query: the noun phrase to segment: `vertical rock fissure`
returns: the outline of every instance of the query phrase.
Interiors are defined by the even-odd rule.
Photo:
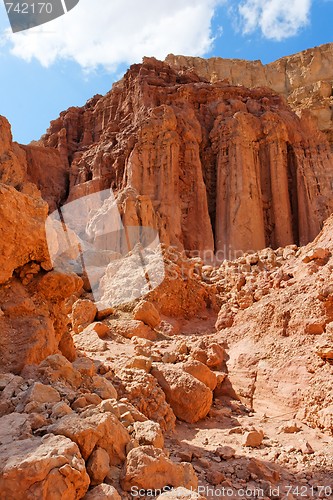
[[[205,184],[207,196],[208,210],[214,241],[214,252],[216,249],[216,223],[217,191],[217,167],[216,163],[217,161],[216,156],[213,151],[211,145],[210,140],[203,142],[201,146],[200,156],[202,169],[203,179]]]
[[[291,144],[287,142],[287,163],[288,185],[289,196],[291,209],[293,238],[295,244],[299,245],[300,241],[299,234],[299,227],[298,214],[299,210],[298,203],[297,171],[297,159],[293,148]]]
[[[265,233],[265,240],[266,246],[271,246],[272,234],[274,230],[274,224],[272,220],[271,209],[272,192],[271,185],[271,181],[270,168],[264,167],[269,165],[269,156],[267,150],[267,146],[264,144],[260,144],[258,153],[259,157],[260,171],[260,179],[262,202]]]

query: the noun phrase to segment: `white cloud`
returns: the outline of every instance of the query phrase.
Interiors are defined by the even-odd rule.
[[[247,34],[260,29],[265,38],[276,40],[282,40],[297,34],[299,30],[308,24],[312,0],[245,0],[239,5],[238,9],[241,19],[243,33]]]
[[[50,23],[24,32],[13,34],[8,32],[7,37],[13,54],[28,61],[35,58],[44,66],[48,66],[60,59],[74,60],[86,69],[92,69],[100,65],[115,70],[119,64],[137,62],[145,55],[163,58],[170,52],[192,55],[202,55],[209,50],[213,42],[211,30],[211,22],[217,5],[223,3],[223,0],[80,0],[78,6],[67,14]]]

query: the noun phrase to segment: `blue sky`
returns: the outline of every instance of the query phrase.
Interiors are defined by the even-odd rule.
[[[6,116],[12,125],[14,139],[24,144],[40,137],[48,127],[50,120],[56,118],[60,112],[70,106],[81,105],[96,93],[104,94],[111,88],[112,82],[120,78],[130,63],[140,61],[145,54],[163,58],[169,53],[206,56],[220,56],[225,58],[260,59],[265,63],[311,47],[332,41],[333,0],[153,0],[83,0],[68,14],[43,26],[20,33],[12,34],[3,4],[0,0],[0,59],[1,71],[0,114]]]

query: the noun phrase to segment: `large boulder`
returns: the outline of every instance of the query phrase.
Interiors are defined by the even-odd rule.
[[[175,423],[175,416],[170,406],[167,402],[163,391],[153,376],[141,370],[131,369],[120,369],[117,373],[113,382],[116,387],[119,397],[125,397],[142,413],[149,419],[158,422],[163,430],[173,430]]]
[[[48,432],[58,435],[63,435],[69,438],[79,446],[82,456],[86,461],[89,457],[97,445],[108,453],[111,465],[116,465],[121,463],[125,460],[126,452],[126,446],[130,439],[128,432],[115,416],[108,412],[102,413],[97,412],[85,418],[75,414],[65,416],[52,425],[48,427]]]
[[[78,446],[69,439],[63,436],[48,435],[43,438],[24,439],[0,446],[0,500],[7,500],[11,499],[24,500],[38,498],[38,500],[75,500],[84,496],[89,486],[89,477],[86,471],[84,461],[80,453]]]
[[[155,365],[151,372],[158,382],[165,394],[168,402],[172,408],[176,416],[181,420],[191,423],[197,422],[208,414],[212,404],[213,396],[212,392],[206,385],[190,374],[175,366],[167,365]]]
[[[214,372],[213,372],[204,364],[199,361],[193,360],[189,360],[183,364],[183,370],[191,375],[206,385],[210,389],[213,391],[216,387],[217,383],[217,378]]]
[[[162,450],[151,446],[141,446],[130,451],[123,469],[121,479],[121,486],[126,491],[131,491],[132,487],[145,490],[154,489],[162,489],[169,485],[175,487],[182,486],[189,488],[196,489],[198,485],[198,480],[191,464],[185,463],[174,463],[166,456]]]

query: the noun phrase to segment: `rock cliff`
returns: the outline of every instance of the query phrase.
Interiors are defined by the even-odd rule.
[[[211,58],[205,59],[195,57],[177,56],[171,54],[165,59],[169,65],[178,70],[186,70],[191,69],[199,75],[212,82],[223,80],[228,82],[232,85],[242,85],[250,88],[257,87],[269,87],[277,93],[286,97],[291,107],[300,115],[309,111],[320,130],[326,133],[333,148],[333,43],[312,48],[293,55],[284,57],[274,62],[264,65],[259,61],[249,61],[234,59]]]
[[[317,235],[325,218],[333,211],[333,202],[331,198],[332,154],[327,141],[308,117],[299,118],[279,95],[267,88],[246,88],[235,84],[236,77],[229,83],[211,78],[218,61],[206,62],[207,71],[204,75],[199,60],[170,58],[171,65],[146,57],[142,64],[134,65],[105,97],[95,96],[82,108],[71,108],[61,114],[29,156],[41,155],[42,147],[56,151],[64,166],[55,171],[61,176],[65,167],[69,176],[69,187],[58,190],[53,199],[66,198],[70,201],[99,190],[112,188],[125,224],[158,228],[163,243],[210,256],[216,251],[220,258],[234,258],[238,251],[255,250],[268,246],[275,248],[293,243],[305,244]],[[52,189],[43,181],[37,183],[44,196],[50,197]],[[250,76],[243,83],[249,85],[253,83]]]
[[[68,332],[67,328],[68,320],[65,308],[65,299],[81,288],[82,284],[80,278],[53,272],[45,232],[45,223],[48,212],[48,205],[42,198],[40,192],[32,181],[31,166],[36,164],[29,161],[38,149],[33,147],[23,148],[12,142],[9,122],[0,116],[0,327],[1,331],[0,342],[0,371],[7,370],[16,373],[20,372],[26,364],[37,363],[48,355],[58,351],[63,338]],[[58,152],[41,148],[41,158],[46,158],[51,169],[48,174],[53,174],[52,165],[58,165]],[[55,175],[55,180],[50,181],[51,186],[57,185],[52,192],[53,197],[58,191],[59,182]],[[67,338],[66,352],[70,352],[70,338]],[[33,175],[38,176],[38,169]]]

